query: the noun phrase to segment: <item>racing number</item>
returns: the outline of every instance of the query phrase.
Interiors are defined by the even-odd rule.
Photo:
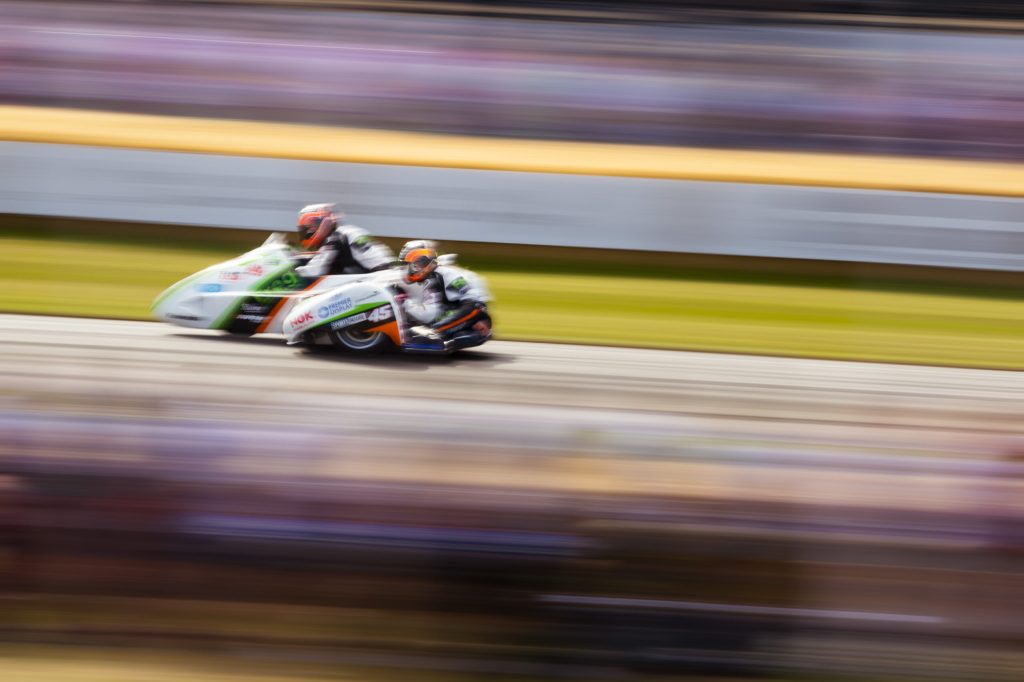
[[[393,315],[393,311],[389,305],[385,305],[374,309],[368,314],[367,319],[372,322],[384,322],[390,320]]]

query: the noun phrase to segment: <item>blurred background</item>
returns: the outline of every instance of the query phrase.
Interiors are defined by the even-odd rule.
[[[350,125],[464,134],[766,149],[844,151],[1019,160],[1023,151],[1020,110],[1024,95],[1017,2],[782,2],[766,10],[761,2],[636,2],[512,1],[445,3],[422,1],[395,2],[5,2],[3,93],[8,101],[137,112]]]
[[[10,680],[425,680],[688,679],[1017,681],[1024,678],[1024,421],[1024,315],[1020,285],[1024,244],[1024,13],[1016,2],[726,1],[139,0],[66,2],[0,0],[0,667]],[[492,284],[498,341],[448,359],[298,353],[273,336],[244,339],[147,322],[152,298],[183,276],[257,246],[271,229],[289,231],[300,206],[336,200],[354,221],[396,246],[406,237],[436,238]]]

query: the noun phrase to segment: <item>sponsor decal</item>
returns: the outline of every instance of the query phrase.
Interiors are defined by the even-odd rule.
[[[331,328],[336,330],[351,326],[367,319],[367,315],[364,313],[359,313],[354,315],[341,319],[331,323]]]
[[[296,317],[291,319],[290,322],[290,326],[295,329],[309,322],[313,321],[314,317],[311,311],[308,311]]]
[[[343,313],[353,308],[353,299],[345,297],[331,302],[320,307],[317,312],[317,316],[321,319],[326,319]]]
[[[353,246],[363,252],[369,249],[375,241],[373,237],[369,235],[358,236],[352,243]]]
[[[263,266],[257,263],[249,265],[244,269],[240,270],[232,270],[222,271],[219,276],[220,279],[226,281],[239,281],[244,278],[259,277],[265,275],[265,270]]]
[[[204,293],[214,293],[222,291],[224,285],[217,283],[204,283],[196,286],[197,290]]]

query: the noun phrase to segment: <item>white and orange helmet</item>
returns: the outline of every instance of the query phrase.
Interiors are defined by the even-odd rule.
[[[302,248],[312,251],[320,248],[326,240],[338,227],[342,222],[344,215],[333,202],[308,205],[299,211],[297,227],[302,236]]]
[[[418,240],[405,243],[399,256],[406,268],[406,280],[410,282],[421,281],[432,273],[438,265],[436,247],[435,243],[427,240]]]

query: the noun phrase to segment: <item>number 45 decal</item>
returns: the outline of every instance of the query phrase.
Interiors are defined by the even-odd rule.
[[[370,311],[367,317],[368,320],[374,322],[383,322],[391,319],[394,314],[390,305],[386,305],[374,309]]]

